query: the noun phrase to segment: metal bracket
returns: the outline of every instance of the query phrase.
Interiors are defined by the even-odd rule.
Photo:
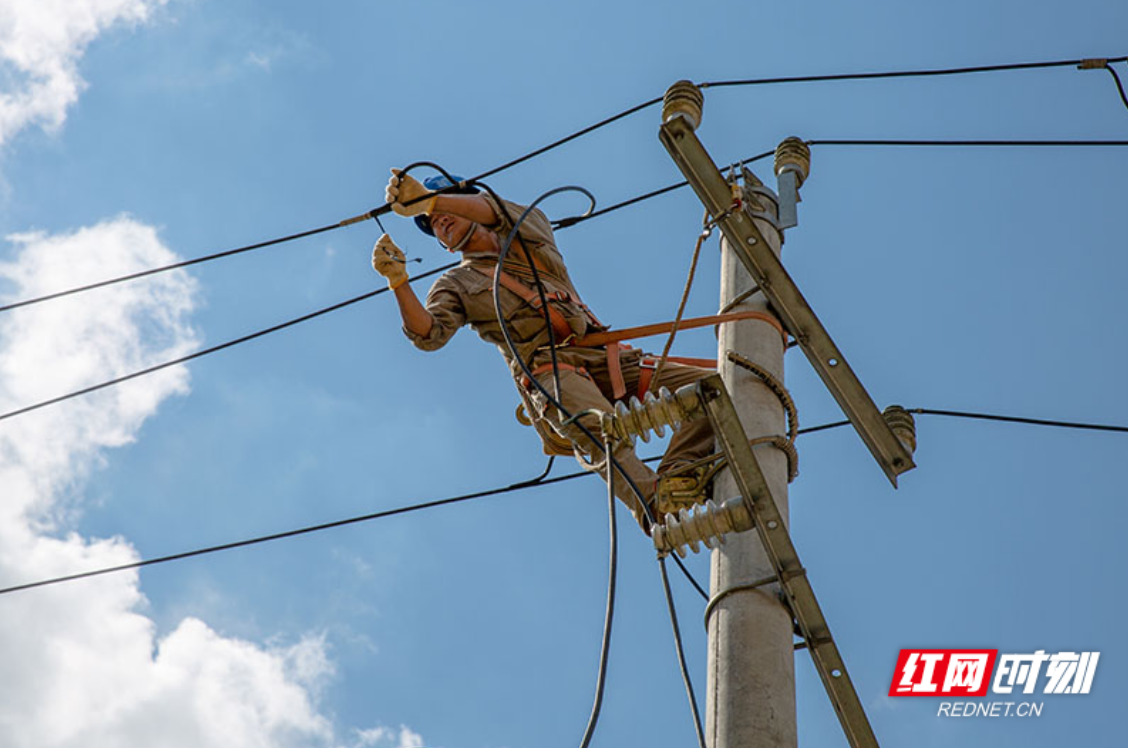
[[[879,748],[876,739],[796,550],[720,375],[711,375],[695,385],[711,422],[718,444],[726,455],[731,473],[753,519],[753,523],[801,636],[807,647],[848,740],[852,748]]]
[[[660,126],[659,138],[710,214],[715,217],[728,242],[781,318],[788,331],[796,339],[814,368],[894,486],[898,475],[915,467],[912,456],[895,436],[868,394],[782,264],[755,225],[750,215],[742,210],[723,215],[732,203],[732,191],[685,118],[674,116]]]
[[[777,177],[780,199],[780,209],[779,218],[782,229],[791,228],[798,225],[797,205],[799,201],[799,174],[796,170],[788,168],[782,171]]]

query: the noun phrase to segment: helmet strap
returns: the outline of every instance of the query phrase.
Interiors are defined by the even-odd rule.
[[[479,226],[478,222],[471,222],[471,223],[464,235],[451,247],[442,246],[447,249],[447,252],[456,253],[462,250],[476,231]]]

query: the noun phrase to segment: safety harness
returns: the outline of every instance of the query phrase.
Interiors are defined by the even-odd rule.
[[[602,331],[577,337],[563,314],[549,303],[547,309],[557,348],[571,347],[606,348],[608,371],[611,380],[614,400],[621,400],[627,393],[620,360],[621,353],[632,348],[622,343],[627,339],[667,333],[675,327],[674,321],[609,331],[580,299],[567,291],[559,290],[549,292],[546,288],[544,296],[546,301],[572,302],[582,309],[590,323]],[[755,311],[744,311],[703,317],[684,319],[676,323],[677,329],[690,329],[738,320],[757,319],[767,322],[778,330],[785,346],[788,339],[778,319],[767,313]],[[500,284],[520,298],[532,308],[543,313],[541,296],[534,289],[501,269],[498,273]],[[648,390],[659,361],[658,357],[644,355],[639,362],[640,370],[637,397],[642,400]],[[705,368],[716,369],[716,360],[668,356],[666,361]],[[557,369],[576,372],[590,378],[583,368],[557,362]],[[536,367],[531,371],[534,377],[553,369],[550,362]],[[471,264],[472,269],[492,279],[494,272],[480,265]],[[527,375],[521,382],[526,391],[532,385]],[[535,265],[542,270],[539,262]]]

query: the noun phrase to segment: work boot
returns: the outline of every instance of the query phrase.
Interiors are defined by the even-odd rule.
[[[660,523],[665,514],[675,514],[682,508],[704,503],[710,498],[711,480],[713,472],[709,464],[694,463],[685,466],[672,469],[659,475],[654,495],[650,503],[651,507]]]

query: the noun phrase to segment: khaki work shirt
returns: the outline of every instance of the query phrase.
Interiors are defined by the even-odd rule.
[[[416,347],[429,352],[443,347],[461,326],[469,324],[482,339],[497,346],[517,378],[522,374],[520,367],[512,358],[495,311],[492,282],[497,256],[489,253],[464,253],[461,265],[447,271],[432,286],[424,303],[435,321],[427,336],[416,335],[404,327],[404,332]],[[603,329],[590,324],[555,242],[550,222],[541,210],[534,208],[521,225],[519,233],[530,253],[535,257],[546,294],[561,298],[548,301],[564,316],[574,334],[579,336],[592,329]],[[537,351],[550,343],[544,312],[534,308],[518,295],[503,287],[500,291],[500,308],[519,354],[531,368],[550,359],[547,350]],[[506,201],[504,211],[489,196],[485,196],[499,221],[489,229],[497,234],[502,247],[516,219],[525,211],[525,207]],[[515,238],[507,254],[505,270],[530,288],[536,290],[519,241]],[[488,275],[474,268],[486,269]]]

